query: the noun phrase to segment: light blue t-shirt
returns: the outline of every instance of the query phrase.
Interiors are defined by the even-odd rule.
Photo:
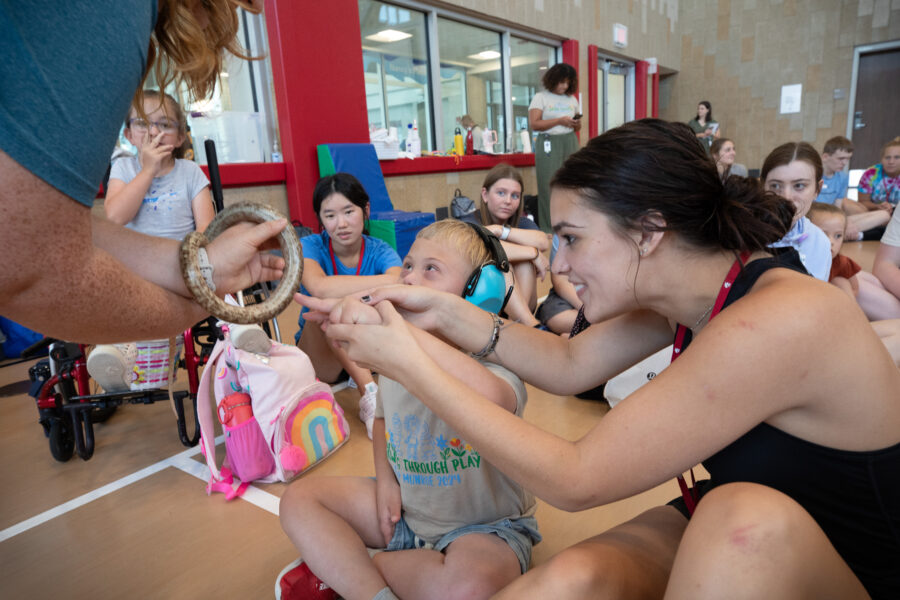
[[[336,256],[332,262],[332,255],[329,250],[329,243],[330,239],[326,231],[319,234],[306,236],[300,239],[304,259],[313,259],[319,264],[326,275],[357,275],[357,265],[350,266],[344,265]],[[363,255],[358,275],[363,276],[380,275],[385,273],[389,268],[402,266],[402,260],[396,251],[387,243],[379,239],[366,235],[362,235],[365,242],[365,251]],[[298,319],[299,328],[295,336],[295,342],[299,342],[305,322],[304,314],[308,309],[304,306]],[[301,285],[300,292],[308,296],[308,291]],[[336,264],[337,272],[333,269]]]
[[[153,179],[137,214],[125,227],[146,234],[180,241],[196,228],[192,205],[192,201],[209,183],[205,175],[198,165],[192,161],[176,158],[174,167],[169,173]],[[117,179],[127,183],[133,180],[141,170],[138,157],[121,157],[113,162],[109,179]]]
[[[849,185],[849,173],[845,171],[838,171],[832,175],[823,177],[823,186],[815,201],[828,204],[833,204],[838,200],[847,197],[847,192]]]
[[[804,266],[811,275],[823,281],[828,282],[832,263],[831,246],[826,234],[806,217],[801,217],[781,240],[770,245],[775,248],[792,247],[797,251]]]
[[[56,0],[30,0],[23,2],[0,2],[0,148],[26,169],[64,194],[90,207],[100,186],[118,135],[146,67],[149,40],[157,15],[156,0],[93,0],[89,2],[68,2]]]

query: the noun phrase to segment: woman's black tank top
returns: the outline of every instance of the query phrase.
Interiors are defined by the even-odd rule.
[[[852,452],[825,447],[800,439],[763,422],[702,463],[711,475],[710,488],[732,482],[752,482],[768,486],[787,494],[807,510],[823,530],[836,549],[863,583],[872,597],[900,599],[900,444],[876,451]],[[787,268],[804,272],[795,251],[782,253],[777,257],[756,260],[746,265],[736,280],[725,303],[725,307],[745,295],[762,274],[772,268]]]

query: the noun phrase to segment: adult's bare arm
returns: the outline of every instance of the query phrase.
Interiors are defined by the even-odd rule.
[[[47,335],[78,342],[107,342],[164,337],[179,332],[206,316],[205,311],[187,297],[178,264],[178,245],[175,241],[141,235],[92,216],[89,208],[74,201],[28,171],[4,153],[0,151],[0,179],[5,183],[0,192],[0,239],[4,240],[6,256],[0,267],[0,313]],[[280,272],[280,258],[261,258],[249,249],[261,244],[247,235],[252,231],[270,238],[269,232],[284,227],[283,223],[249,227],[241,237],[231,232],[230,242],[209,247],[212,264],[230,264],[234,268],[220,268],[215,280],[228,291],[249,285],[255,279],[277,277]],[[252,259],[235,259],[238,253],[241,257],[253,255]],[[215,257],[225,257],[225,263]]]

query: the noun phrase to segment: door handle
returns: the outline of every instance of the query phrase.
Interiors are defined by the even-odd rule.
[[[854,114],[854,129],[856,130],[861,129],[866,127],[866,124],[862,120],[862,111],[856,111]]]

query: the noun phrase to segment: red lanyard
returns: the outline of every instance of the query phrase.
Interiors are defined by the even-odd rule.
[[[355,274],[358,276],[360,272],[363,261],[365,250],[365,239],[363,236],[361,239],[361,246],[359,258]],[[333,250],[332,240],[329,237],[329,251],[333,267],[333,271],[335,275],[339,274],[338,272],[336,259]]]
[[[728,272],[717,297],[709,317],[709,321],[718,314],[724,305],[732,285],[736,279],[743,265],[750,256],[750,252],[744,252],[735,261]],[[685,335],[688,328],[683,325],[679,324],[676,329],[676,334],[671,361],[673,361],[679,356],[682,349]]]
[[[743,252],[735,261],[728,272],[717,297],[709,317],[709,321],[720,312],[737,277],[742,267],[747,262],[750,252]],[[691,471],[692,482],[690,488],[680,474],[677,479],[688,513],[692,515],[700,498],[692,470]],[[679,324],[676,329],[676,335],[673,347],[672,362],[680,355],[687,329],[684,325]]]

